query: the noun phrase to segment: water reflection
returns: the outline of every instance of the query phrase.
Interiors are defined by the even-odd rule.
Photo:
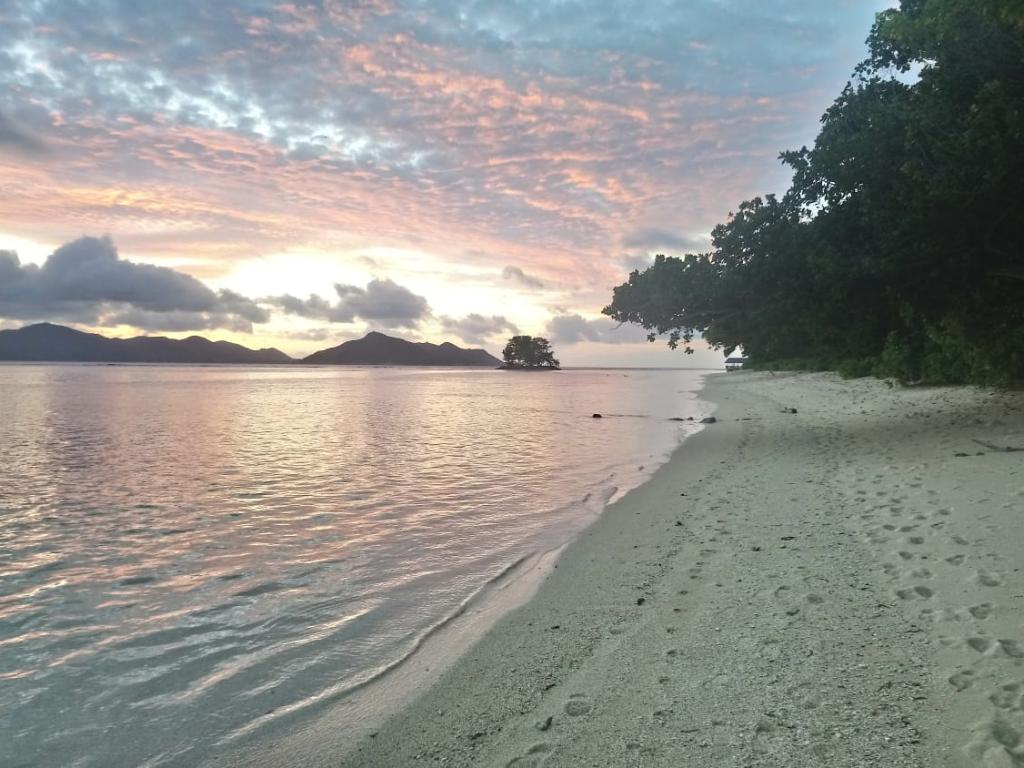
[[[466,370],[0,365],[0,372],[0,711],[0,764],[83,766],[188,764],[234,735],[251,734],[270,718],[339,695],[411,649],[419,638],[504,566],[581,525],[613,488],[637,483],[640,463],[649,465],[674,445],[684,427],[665,418],[693,413],[693,373],[576,371],[537,376]],[[651,418],[588,418],[591,412],[647,415]]]

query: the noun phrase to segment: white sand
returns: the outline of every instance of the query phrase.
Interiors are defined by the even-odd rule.
[[[566,551],[533,600],[505,618],[418,699],[339,761],[348,766],[851,766],[1024,766],[1024,453],[997,452],[973,441],[1024,448],[1024,396],[969,389],[894,389],[879,381],[844,382],[830,376],[745,374],[713,376],[701,397],[717,404],[719,421],[691,440],[650,481],[613,506]]]

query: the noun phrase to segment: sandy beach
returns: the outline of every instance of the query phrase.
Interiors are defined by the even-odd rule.
[[[715,404],[718,421],[690,440],[648,482],[618,502],[565,551],[532,601],[505,617],[424,694],[340,759],[345,766],[982,766],[998,768],[1024,765],[1024,525],[1024,454],[1000,449],[1024,446],[1024,396],[976,389],[903,389],[875,380],[843,381],[833,376],[743,373],[711,376],[701,398]]]

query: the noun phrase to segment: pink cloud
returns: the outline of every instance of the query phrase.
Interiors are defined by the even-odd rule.
[[[422,248],[451,261],[500,266],[513,262],[556,283],[577,285],[597,307],[621,276],[622,241],[639,228],[705,233],[742,199],[772,189],[780,177],[775,154],[805,136],[828,99],[820,60],[783,62],[774,81],[721,48],[741,43],[703,28],[634,48],[626,37],[606,39],[580,18],[579,38],[553,45],[536,42],[561,33],[556,26],[537,34],[513,9],[493,23],[473,28],[428,6],[411,13],[383,0],[331,0],[322,7],[285,1],[256,14],[210,8],[204,27],[187,29],[197,49],[182,53],[158,39],[122,50],[74,41],[52,56],[80,56],[96,69],[96,79],[76,92],[73,82],[47,96],[21,82],[11,87],[20,108],[34,116],[54,152],[43,161],[0,155],[7,191],[0,213],[0,231],[52,241],[105,231],[139,257],[188,259],[197,274],[216,277],[244,260],[293,247],[385,246]],[[61,38],[66,24],[35,25],[35,36]],[[140,61],[133,77],[102,73]],[[146,40],[144,30],[126,30],[126,40]],[[791,38],[804,40],[805,27],[794,23]]]

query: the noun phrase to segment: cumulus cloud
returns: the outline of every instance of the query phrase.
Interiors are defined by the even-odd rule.
[[[286,294],[255,300],[228,289],[214,291],[195,277],[174,269],[122,259],[110,237],[84,237],[61,246],[41,264],[22,264],[16,252],[0,250],[0,320],[52,320],[103,326],[126,325],[149,331],[179,332],[217,328],[250,333],[255,325],[269,322],[272,308],[288,315],[334,323],[352,323],[360,319],[387,328],[412,328],[431,314],[427,299],[388,279],[373,279],[365,286],[335,284],[335,302],[314,294],[305,299]],[[309,339],[322,339],[328,334],[320,328]]]
[[[534,289],[540,289],[544,287],[543,282],[537,278],[526,273],[519,267],[508,265],[502,270],[502,277],[506,280],[512,281],[523,287]]]
[[[335,309],[328,300],[316,294],[311,294],[306,300],[289,294],[262,298],[260,303],[277,307],[286,314],[292,315],[304,318],[328,320],[332,322],[351,322],[351,318],[347,315],[335,314]]]
[[[431,243],[447,258],[475,247],[497,255],[489,266],[538,263],[558,283],[579,272],[579,258],[598,274],[612,269],[631,222],[705,232],[742,198],[789,182],[775,160],[779,151],[813,139],[815,120],[861,55],[871,15],[889,1],[771,0],[765,3],[683,2],[433,0],[429,2],[264,2],[191,0],[145,3],[85,1],[0,3],[0,112],[33,122],[67,162],[5,178],[4,213],[36,240],[82,221],[100,221],[167,253],[182,246],[183,231],[194,233],[187,247],[242,259],[254,252],[341,239],[355,247]]]
[[[454,334],[464,342],[472,344],[485,344],[494,337],[505,334],[513,335],[519,333],[519,328],[503,316],[486,316],[476,313],[472,313],[460,319],[444,316],[439,318],[440,323],[445,332]]]
[[[386,321],[396,325],[413,327],[430,312],[427,299],[388,279],[374,279],[364,288],[352,285],[335,284],[335,288],[340,298],[339,305],[355,319]]]
[[[608,319],[588,319],[578,314],[566,314],[553,317],[548,324],[547,333],[552,342],[570,345],[586,341],[608,344],[626,344],[646,341],[648,332],[639,326],[631,325],[620,325]]]
[[[178,331],[223,328],[251,332],[253,323],[266,323],[270,314],[250,299],[228,290],[214,291],[193,276],[168,268],[121,259],[110,237],[84,237],[59,247],[40,265],[22,263],[13,251],[0,251],[0,318],[60,320],[105,325],[127,324],[146,330]]]
[[[334,286],[339,300],[333,303],[314,293],[305,300],[288,294],[261,299],[261,303],[277,307],[285,313],[306,318],[324,320],[334,323],[351,323],[357,320],[372,321],[384,327],[415,327],[430,314],[430,308],[426,298],[415,293],[389,279],[373,279],[364,287],[339,283]]]

